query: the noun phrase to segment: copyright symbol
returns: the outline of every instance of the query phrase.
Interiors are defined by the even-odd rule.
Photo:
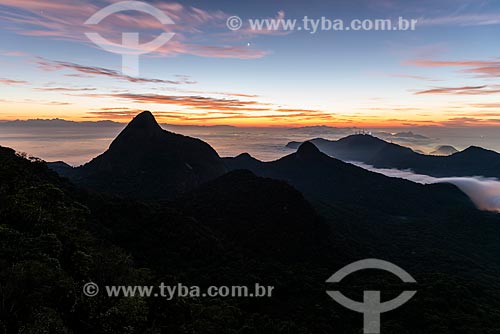
[[[83,293],[88,297],[95,297],[99,293],[99,289],[98,285],[92,282],[88,283],[86,283],[83,287]]]
[[[243,23],[242,19],[240,17],[236,16],[232,16],[227,19],[226,24],[228,28],[229,29],[233,31],[239,30],[242,27]]]

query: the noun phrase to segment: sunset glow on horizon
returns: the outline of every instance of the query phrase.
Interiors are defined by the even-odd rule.
[[[257,1],[253,6],[221,0],[212,2],[192,1],[185,3],[154,1],[148,2],[169,16],[175,24],[163,25],[155,18],[143,13],[128,11],[111,15],[96,26],[84,25],[90,16],[116,1],[92,1],[4,0],[0,5],[2,46],[0,50],[1,75],[0,121],[61,118],[76,121],[110,120],[125,123],[142,110],[151,110],[161,123],[184,125],[230,125],[244,127],[291,127],[323,125],[341,127],[376,128],[399,128],[420,126],[463,127],[499,126],[500,122],[500,105],[497,101],[500,85],[496,80],[500,75],[499,45],[490,42],[500,31],[500,3],[493,1],[422,1],[409,5],[406,1],[386,0],[376,3],[368,0],[344,1],[327,4],[318,0],[303,3],[298,1],[272,2]],[[419,20],[415,31],[292,31],[252,31],[246,22],[252,18],[301,20],[304,16],[316,18],[325,17],[344,19],[395,19],[402,17]],[[140,76],[131,76],[122,72],[120,55],[108,52],[95,45],[85,36],[85,32],[96,32],[114,43],[119,43],[123,32],[139,31],[142,44],[153,40],[162,32],[175,33],[174,37],[160,48],[140,57]],[[227,17],[240,15],[245,23],[241,29],[232,31],[226,25]]]

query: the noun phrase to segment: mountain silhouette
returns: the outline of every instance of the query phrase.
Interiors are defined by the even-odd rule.
[[[321,138],[312,139],[310,142],[314,143],[321,151],[331,156],[344,161],[359,161],[364,162],[369,161],[377,157],[383,151],[387,154],[410,155],[414,153],[411,149],[397,145],[391,146],[388,142],[373,136],[365,134],[361,134],[357,135],[351,135],[343,138],[336,141],[332,141]],[[302,144],[299,142],[289,142],[286,147],[293,148],[297,148]]]
[[[206,143],[201,140],[173,133],[162,129],[150,111],[144,111],[135,117],[117,137],[111,144],[108,150],[83,166],[70,170],[60,163],[54,167],[79,185],[98,191],[134,198],[169,198],[192,189],[205,182],[224,174],[226,170],[216,151]]]
[[[471,176],[500,177],[500,153],[473,146],[463,151],[444,156],[420,154],[409,148],[385,141],[369,135],[352,135],[335,141],[319,138],[311,140],[320,150],[330,156],[346,161],[359,161],[380,168],[410,169],[417,173],[438,177]],[[293,148],[299,147],[300,143],[296,142],[289,142],[286,147]]]
[[[451,155],[459,152],[457,149],[452,146],[448,145],[443,145],[436,147],[436,149],[430,153],[430,155],[434,155],[445,156]]]
[[[383,326],[390,333],[422,334],[496,333],[499,321],[500,225],[498,214],[469,210],[470,204],[456,188],[446,185],[423,186],[369,172],[325,155],[310,143],[303,143],[297,152],[273,162],[261,162],[246,154],[225,161],[251,164],[260,174],[271,175],[286,182],[259,177],[248,171],[233,171],[205,183],[171,201],[147,201],[123,199],[78,189],[49,170],[43,161],[26,159],[13,150],[0,147],[0,242],[3,309],[0,319],[5,333],[129,333],[199,333],[208,328],[210,333],[354,333],[360,330],[360,317],[347,309],[332,310],[332,301],[325,297],[324,279],[341,267],[363,258],[379,258],[399,265],[417,279],[426,298],[416,298]],[[157,286],[162,282],[182,282],[187,286],[253,286],[257,283],[277,287],[272,298],[187,298],[160,301],[154,298],[88,298],[74,292],[90,281],[102,286],[118,284],[124,286],[148,285]],[[386,277],[357,280],[350,290],[356,292],[387,286]],[[484,154],[481,149],[473,148],[465,151],[467,157]],[[295,185],[315,201],[309,201],[289,184]],[[447,308],[450,303],[461,307]]]
[[[236,169],[245,168],[252,171],[257,175],[286,181],[308,196],[308,198],[329,203],[336,203],[351,207],[362,208],[398,215],[425,215],[427,210],[436,215],[454,207],[473,208],[472,204],[465,194],[452,185],[446,184],[424,185],[418,184],[402,179],[387,177],[381,174],[371,172],[353,165],[331,157],[321,152],[312,142],[304,142],[297,151],[278,160],[270,162],[261,162],[246,155],[224,159],[228,169]]]

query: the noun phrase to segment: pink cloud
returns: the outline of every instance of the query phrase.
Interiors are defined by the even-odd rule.
[[[475,86],[453,87],[439,87],[431,89],[416,92],[415,95],[429,95],[433,94],[436,95],[440,94],[459,95],[491,95],[500,93],[500,89],[490,89],[485,85],[481,86]]]
[[[481,66],[485,66],[491,64],[500,64],[500,62],[484,61],[473,60],[463,61],[448,61],[426,60],[412,60],[404,63],[406,65],[410,65],[422,67],[462,67],[466,66],[470,67]]]
[[[392,74],[389,76],[393,77],[402,78],[413,79],[423,81],[440,81],[438,80],[422,76],[405,74]]]
[[[18,51],[0,51],[0,56],[11,57],[26,57],[30,55],[24,52]]]
[[[403,63],[406,65],[410,65],[414,66],[434,68],[447,67],[466,67],[460,72],[473,74],[479,78],[483,78],[500,77],[500,61],[494,61],[496,60],[488,61],[477,60],[453,61],[422,60],[413,60]]]
[[[0,78],[0,84],[7,85],[17,85],[28,84],[28,82],[20,80],[16,80],[4,78]]]
[[[155,52],[156,55],[166,56],[174,56],[180,54],[188,54],[202,57],[231,58],[251,59],[264,57],[270,52],[239,45],[228,45],[220,41],[221,31],[227,33],[225,22],[230,15],[218,10],[210,11],[177,3],[154,3],[153,5],[166,13],[176,23],[172,25],[164,25],[154,18],[148,15],[139,13],[117,13],[104,20],[102,24],[89,26],[83,24],[86,20],[108,4],[103,2],[100,7],[86,1],[76,0],[70,2],[58,0],[4,0],[1,5],[7,8],[0,13],[0,18],[8,23],[5,28],[18,34],[51,38],[58,40],[66,40],[88,44],[98,48],[84,36],[84,32],[95,32],[100,34],[111,42],[119,42],[123,31],[140,31],[145,40],[151,40],[157,37],[160,32],[172,32],[176,34],[173,39]]]

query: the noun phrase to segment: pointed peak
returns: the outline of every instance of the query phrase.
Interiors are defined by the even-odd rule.
[[[157,122],[153,114],[149,111],[144,111],[134,117],[132,121],[125,128],[122,133],[133,133],[137,135],[139,134],[144,135],[153,135],[164,131]]]
[[[321,155],[321,154],[320,150],[311,142],[307,141],[300,145],[296,153],[298,157],[303,158],[307,158],[319,156]]]
[[[143,111],[134,117],[132,121],[128,124],[128,126],[139,127],[143,128],[160,127],[155,118],[153,114],[149,111]]]
[[[115,139],[109,148],[122,147],[129,147],[133,143],[137,144],[143,141],[151,138],[155,138],[162,135],[165,131],[160,127],[152,113],[148,111],[144,111],[133,118],[133,119],[125,128]]]

